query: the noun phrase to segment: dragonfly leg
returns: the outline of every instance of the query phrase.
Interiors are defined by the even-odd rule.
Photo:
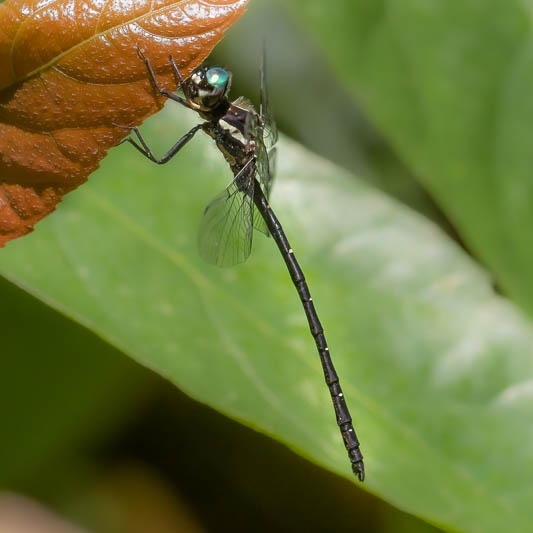
[[[154,156],[151,150],[142,136],[138,128],[131,126],[122,126],[115,124],[113,125],[128,130],[135,134],[140,144],[130,137],[123,139],[120,144],[127,142],[131,144],[142,154],[156,164],[164,164],[171,160],[194,136],[199,130],[203,128],[203,124],[197,125],[179,139],[172,147],[162,158],[158,159]]]
[[[168,98],[179,103],[184,106],[190,109],[194,109],[193,108],[187,99],[185,99],[174,93],[172,93],[163,88],[159,85],[150,61],[144,54],[144,52],[137,46],[137,51],[140,57],[144,62],[148,71],[151,81],[154,87],[159,93]],[[178,78],[180,82],[180,87],[183,83],[183,79],[176,64],[172,56],[169,56],[173,67],[176,73],[178,73]]]
[[[184,85],[184,80],[178,67],[172,55],[170,53],[169,55],[169,59],[176,75],[178,79],[180,87]]]

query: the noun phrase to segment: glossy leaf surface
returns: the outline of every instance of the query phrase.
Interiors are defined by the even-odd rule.
[[[161,85],[172,90],[177,86],[167,57],[171,53],[185,76],[206,57],[225,31],[243,12],[248,0],[140,0],[133,2],[111,2],[104,0],[8,0],[0,5],[0,246],[30,231],[36,222],[51,212],[64,194],[79,186],[98,166],[100,161],[126,132],[112,124],[138,124],[162,107],[163,99],[157,96],[148,78],[145,66],[137,54],[138,45],[153,63]]]
[[[398,506],[452,530],[475,532],[527,531],[530,521],[532,456],[530,452],[531,386],[533,378],[533,329],[510,303],[495,295],[485,274],[436,227],[335,167],[285,140],[281,145],[280,172],[271,200],[307,276],[360,437],[369,475],[364,486]],[[0,271],[93,330],[137,360],[167,377],[188,394],[282,441],[319,464],[353,479],[338,433],[318,359],[299,301],[273,242],[256,233],[253,254],[245,264],[232,269],[217,269],[201,262],[196,250],[196,232],[205,203],[232,178],[222,158],[208,138],[198,138],[171,165],[157,168],[126,147],[116,148],[87,186],[67,198],[56,214],[41,223],[38,233],[11,243],[0,255]],[[142,130],[158,154],[168,148],[169,141],[196,122],[194,117],[170,107]]]

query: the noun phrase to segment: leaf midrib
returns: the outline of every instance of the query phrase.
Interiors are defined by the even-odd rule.
[[[17,77],[4,87],[0,87],[0,90],[24,81],[52,67],[62,59],[71,53],[90,42],[110,32],[121,28],[133,23],[137,23],[148,17],[153,16],[186,3],[191,0],[179,0],[170,6],[166,6],[157,10],[150,9],[147,13],[107,29],[101,32],[97,32],[90,37],[63,52],[42,66],[21,77]],[[9,56],[10,60],[11,70],[15,74],[13,59],[13,54],[19,34],[22,29],[28,20],[32,18],[35,14],[55,4],[59,0],[54,1],[33,12],[21,22],[13,39]],[[99,20],[97,26],[99,25]]]

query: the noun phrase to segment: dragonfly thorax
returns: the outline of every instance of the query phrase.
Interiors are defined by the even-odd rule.
[[[238,143],[243,147],[247,147],[252,140],[251,132],[249,127],[250,121],[249,114],[252,112],[234,105],[231,105],[224,116],[218,120],[218,128],[233,140]]]
[[[224,156],[226,160],[230,165],[234,173],[239,171],[249,160],[251,155],[255,152],[255,139],[249,126],[251,120],[249,116],[250,111],[231,104],[225,114],[217,120],[215,120],[205,125],[204,129],[216,142],[217,146]]]

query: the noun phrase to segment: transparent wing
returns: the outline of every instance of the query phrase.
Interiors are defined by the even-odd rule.
[[[257,162],[256,164],[257,168],[257,174],[258,180],[267,199],[269,198],[274,176],[275,167],[276,149],[272,148],[269,152],[261,139],[261,130],[260,128],[255,131],[255,147]]]
[[[212,264],[223,267],[232,266],[245,261],[251,253],[254,217],[253,193],[254,183],[253,177],[254,173],[249,171],[243,176],[239,175],[218,195],[205,208],[198,235],[198,245],[200,256],[206,261]]]
[[[277,148],[272,148],[268,153],[269,174],[270,178],[268,185],[267,198],[269,198],[271,189],[276,175],[277,167]]]
[[[248,111],[254,111],[254,107],[252,103],[248,98],[241,96],[235,100],[231,103],[235,106]]]
[[[273,178],[271,171],[272,165],[275,159],[275,149],[272,149],[269,155],[266,149],[260,138],[258,143],[256,139],[256,159],[255,176],[260,185],[261,189],[267,200],[269,199]],[[264,220],[256,207],[254,213],[254,228],[268,236],[271,235]],[[271,154],[274,156],[274,160],[270,159],[270,155]]]
[[[253,223],[253,227],[267,236],[267,237],[271,235],[266,224],[264,220],[258,210],[254,206]]]
[[[261,72],[260,104],[260,114],[263,125],[263,140],[267,150],[271,149],[277,142],[278,138],[278,132],[276,123],[271,110],[269,99],[267,82],[266,47],[264,44],[263,49]]]

